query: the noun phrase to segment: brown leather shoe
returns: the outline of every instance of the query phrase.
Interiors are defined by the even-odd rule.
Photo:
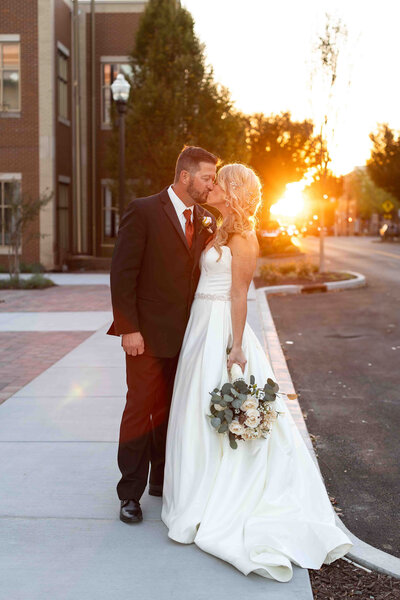
[[[128,500],[121,500],[120,516],[120,520],[125,523],[130,524],[137,523],[143,520],[142,509],[141,511],[140,503],[133,499]]]

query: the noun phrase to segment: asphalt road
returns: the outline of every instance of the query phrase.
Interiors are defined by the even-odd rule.
[[[366,275],[368,284],[365,288],[336,292],[291,296],[273,296],[268,299],[303,412],[307,417],[307,425],[311,434],[317,435],[317,446],[320,466],[330,495],[335,497],[343,513],[343,521],[355,535],[374,546],[400,557],[400,248],[400,244],[381,243],[370,238],[330,238],[326,239],[326,270],[353,270]],[[312,254],[318,253],[318,239],[307,238],[301,242],[304,250]]]

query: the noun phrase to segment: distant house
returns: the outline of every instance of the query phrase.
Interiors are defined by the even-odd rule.
[[[25,263],[41,262],[48,269],[59,268],[66,264],[83,264],[88,267],[97,265],[111,256],[117,229],[116,204],[110,189],[110,176],[104,164],[105,150],[110,132],[111,83],[120,71],[130,74],[129,58],[141,15],[146,5],[146,1],[128,0],[75,0],[1,0],[0,5],[0,265],[7,265],[11,213],[6,205],[15,189],[37,198],[45,189],[55,191],[50,204],[44,208],[33,227],[42,237],[32,238],[29,243],[22,243],[21,256]],[[95,15],[93,29],[91,15],[94,6]],[[95,83],[92,95],[92,76]]]

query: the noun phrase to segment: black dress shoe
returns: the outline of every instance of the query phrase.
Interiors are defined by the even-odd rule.
[[[149,495],[160,497],[163,495],[163,486],[161,485],[158,486],[154,485],[150,485],[149,488]]]
[[[142,509],[141,511],[140,503],[133,499],[128,500],[121,500],[120,516],[120,520],[126,523],[131,524],[139,522],[143,520]]]

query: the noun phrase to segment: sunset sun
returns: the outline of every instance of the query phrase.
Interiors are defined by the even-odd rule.
[[[296,217],[303,211],[304,207],[303,191],[305,183],[303,181],[299,182],[288,184],[283,195],[271,208],[271,214],[275,216],[290,217]]]

